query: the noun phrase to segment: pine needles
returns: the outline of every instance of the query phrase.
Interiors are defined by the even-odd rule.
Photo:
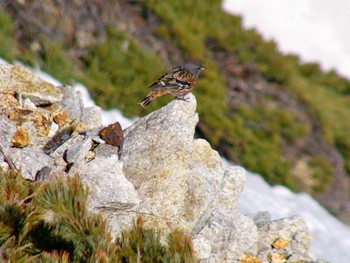
[[[195,256],[192,246],[192,239],[181,231],[179,230],[175,230],[169,233],[166,238],[166,242],[162,242],[162,235],[158,232],[144,227],[143,219],[140,216],[135,223],[134,221],[134,227],[129,231],[124,231],[121,236],[116,242],[120,250],[119,252],[122,262],[164,262],[180,263],[183,262],[189,263],[198,261]]]
[[[159,232],[144,228],[142,217],[139,218],[130,231],[123,231],[121,237],[114,242],[101,215],[89,212],[87,208],[88,189],[82,184],[79,176],[71,177],[54,178],[51,182],[41,183],[36,183],[24,180],[18,171],[0,171],[0,261],[15,262],[196,262],[192,245],[191,238],[180,231],[176,230],[172,232],[165,238],[168,242],[160,242],[164,239]]]

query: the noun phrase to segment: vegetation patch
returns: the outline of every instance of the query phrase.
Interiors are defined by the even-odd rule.
[[[191,237],[178,230],[171,231],[169,235],[161,235],[158,231],[144,228],[142,218],[138,219],[133,228],[122,232],[121,237],[114,242],[101,215],[89,212],[87,208],[88,189],[82,183],[78,176],[71,178],[55,178],[50,182],[37,183],[23,179],[19,172],[12,170],[8,171],[0,171],[0,261],[5,262],[197,262],[193,251]],[[161,242],[164,238],[167,242]]]
[[[69,31],[60,38],[55,34],[49,37],[38,29],[32,30],[35,41],[28,43],[16,43],[15,26],[16,15],[10,16],[0,7],[0,39],[2,44],[0,48],[0,56],[10,61],[19,60],[33,66],[37,65],[63,82],[70,84],[77,80],[87,86],[98,105],[104,108],[118,108],[129,117],[145,115],[168,102],[171,98],[159,98],[146,109],[141,108],[137,103],[148,92],[147,88],[176,61],[197,61],[207,68],[202,74],[194,91],[198,102],[198,111],[200,118],[196,134],[207,139],[215,149],[231,161],[242,165],[249,170],[260,173],[270,184],[283,184],[295,190],[305,190],[315,194],[315,189],[303,189],[296,180],[302,180],[303,176],[294,176],[292,171],[297,162],[295,157],[291,159],[286,148],[292,148],[297,158],[308,159],[318,158],[319,153],[313,152],[307,148],[316,148],[318,144],[325,143],[336,149],[344,160],[344,172],[350,173],[350,135],[348,137],[350,112],[349,96],[350,92],[350,82],[333,71],[323,72],[318,64],[312,63],[303,64],[296,55],[282,55],[273,41],[266,41],[254,29],[246,30],[242,28],[241,18],[223,13],[220,0],[186,1],[175,1],[148,0],[139,2],[131,1],[123,1],[116,3],[117,7],[112,9],[113,3],[105,4],[108,10],[98,9],[99,14],[90,22],[103,33],[84,46],[80,46],[72,40],[80,38],[73,32],[82,33],[81,28]],[[245,100],[233,105],[229,100],[229,92],[236,87],[231,83],[238,82],[248,83],[252,80],[237,73],[243,67],[250,67],[254,69],[250,76],[258,84],[264,83],[277,92],[283,93],[288,100],[295,100],[295,105],[290,107],[273,97],[252,89],[248,84],[246,94],[249,98],[249,92],[256,92],[261,98],[256,102]],[[331,180],[325,179],[330,172],[327,165],[318,165],[317,179],[322,177],[322,187],[316,191],[326,192]],[[215,53],[219,48],[225,58],[230,56],[234,59],[231,64],[217,57]],[[59,5],[54,3],[49,6],[53,8],[52,15],[61,14]],[[309,137],[317,137],[317,143],[304,146]],[[77,23],[73,15],[73,22],[69,23],[69,17],[65,17],[66,23],[78,26],[85,23]],[[119,11],[111,18],[106,19],[109,10]],[[56,24],[49,21],[42,21],[46,25]],[[329,152],[325,151],[322,156],[327,159]],[[51,15],[45,15],[43,19],[49,19]],[[341,173],[333,168],[332,173]],[[344,173],[336,178],[345,178]],[[67,41],[65,35],[72,36]],[[16,25],[21,21],[17,18]],[[132,17],[128,21],[125,17]]]

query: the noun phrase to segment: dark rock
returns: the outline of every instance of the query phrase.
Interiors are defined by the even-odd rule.
[[[123,131],[119,122],[116,122],[116,123],[108,125],[108,126],[102,129],[99,133],[100,136],[106,143],[116,147],[120,147],[122,145],[123,141]]]
[[[52,170],[53,169],[47,166],[44,166],[42,169],[37,172],[35,177],[35,181],[45,181],[50,177]]]

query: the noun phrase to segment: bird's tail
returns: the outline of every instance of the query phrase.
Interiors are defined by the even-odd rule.
[[[142,107],[146,107],[148,105],[154,100],[158,97],[162,96],[166,94],[167,93],[163,91],[165,90],[152,90],[149,94],[142,99],[139,103]]]
[[[153,101],[154,97],[153,92],[151,92],[143,98],[139,103],[142,107],[146,107],[148,105]]]

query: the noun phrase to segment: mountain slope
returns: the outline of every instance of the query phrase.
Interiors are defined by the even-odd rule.
[[[141,109],[136,102],[147,93],[147,86],[172,66],[191,60],[199,61],[207,67],[194,92],[199,103],[198,108],[201,119],[197,129],[198,136],[204,137],[228,159],[264,176],[270,184],[283,184],[296,191],[306,191],[312,194],[338,216],[347,221],[349,217],[350,205],[348,173],[350,169],[350,139],[348,135],[350,112],[349,100],[350,82],[333,72],[322,72],[317,64],[301,64],[297,56],[285,56],[279,53],[274,42],[265,42],[254,30],[243,30],[239,17],[229,16],[221,10],[221,1],[202,1],[198,3],[173,1],[110,1],[101,2],[96,0],[82,3],[78,1],[51,3],[40,6],[40,1],[20,2],[5,0],[0,6],[0,18],[2,26],[0,55],[11,61],[18,59],[29,64],[37,65],[64,82],[68,83],[75,79],[86,85],[99,105],[106,108],[119,108],[129,116],[142,115],[165,104],[170,98],[157,101],[147,110]]]

